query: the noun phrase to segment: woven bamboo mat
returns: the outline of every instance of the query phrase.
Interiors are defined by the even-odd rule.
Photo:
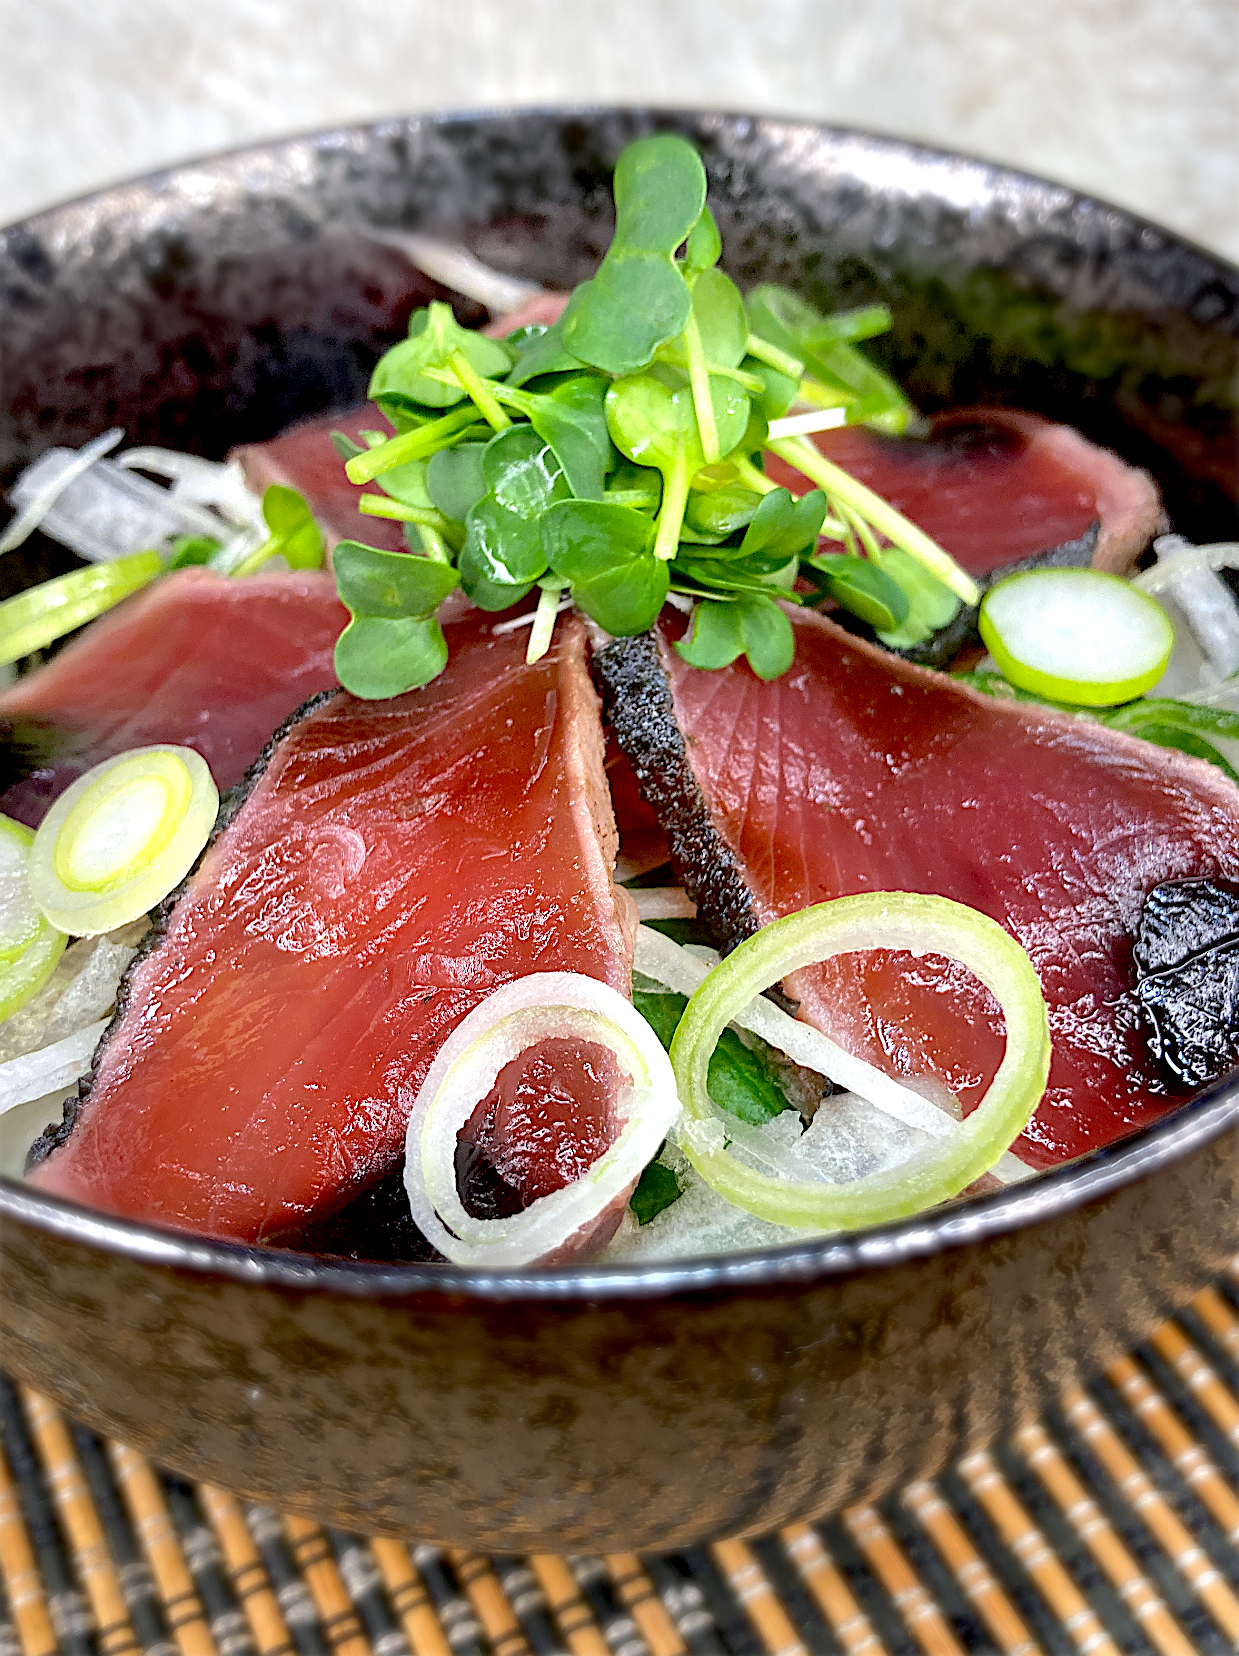
[[[941,1475],[820,1525],[795,1525],[758,1541],[723,1540],[666,1556],[491,1556],[361,1537],[274,1512],[161,1473],[138,1455],[70,1423],[47,1401],[0,1378],[0,1656],[504,1656],[951,1656],[957,1652],[1181,1655],[1239,1651],[1239,1261],[1230,1275],[1094,1383],[1071,1391],[1039,1421]]]

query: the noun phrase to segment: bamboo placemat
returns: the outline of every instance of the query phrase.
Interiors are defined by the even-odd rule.
[[[662,1556],[493,1556],[361,1537],[267,1509],[160,1472],[140,1456],[72,1424],[43,1398],[0,1378],[0,1656],[547,1656],[956,1656],[956,1652],[1186,1655],[1239,1651],[1239,1261],[1231,1274],[1094,1383],[1070,1391],[1041,1420],[935,1478],[819,1525],[798,1524],[759,1540],[724,1540]]]

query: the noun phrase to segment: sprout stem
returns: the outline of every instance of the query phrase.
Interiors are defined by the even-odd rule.
[[[946,551],[887,502],[840,467],[827,460],[804,438],[775,439],[769,445],[772,451],[821,487],[835,504],[849,506],[862,515],[872,527],[919,562],[969,606],[979,604],[982,590]]]
[[[472,402],[465,402],[461,407],[430,423],[389,439],[380,446],[355,456],[346,463],[345,470],[350,482],[361,485],[392,469],[416,459],[424,458],[449,442],[476,420],[476,410]]]
[[[487,382],[475,369],[463,350],[457,349],[450,354],[449,363],[460,384],[495,432],[505,430],[512,422],[500,406]]]
[[[684,336],[694,408],[706,465],[715,464],[720,458],[719,441],[703,347],[695,316],[691,314]]]
[[[741,481],[755,492],[764,495],[775,491],[778,486],[763,474],[748,458],[733,458],[731,462]]]
[[[545,655],[550,647],[555,621],[558,616],[561,594],[568,583],[556,580],[547,580],[539,583],[541,590],[527,647],[526,664],[533,665]]]
[[[847,410],[842,407],[828,407],[769,421],[768,434],[771,439],[803,435],[840,428],[847,423]]]
[[[448,521],[444,514],[431,507],[412,506],[385,496],[364,493],[357,502],[361,515],[412,523],[429,528],[441,534],[448,529]]]
[[[666,478],[654,549],[654,557],[666,561],[673,559],[676,553],[689,491],[690,471],[686,446],[682,440],[678,446],[673,468]]]
[[[757,335],[749,334],[746,344],[747,353],[766,363],[788,377],[799,381],[804,373],[804,363],[798,359]]]

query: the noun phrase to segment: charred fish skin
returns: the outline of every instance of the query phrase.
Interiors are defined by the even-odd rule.
[[[340,692],[337,688],[316,692],[284,719],[237,783],[222,796],[210,837],[187,875],[150,913],[151,926],[122,974],[117,993],[116,1008],[97,1045],[88,1073],[79,1080],[77,1093],[65,1101],[61,1123],[50,1123],[29,1149],[24,1170],[28,1173],[70,1138],[93,1086],[97,1066],[111,1038],[125,1021],[133,975],[146,960],[166,943],[171,915],[220,835],[225,831],[260,780],[282,742],[301,721]]]
[[[688,892],[723,952],[730,950],[760,928],[754,904],[739,861],[718,832],[707,801],[693,771],[683,733],[677,723],[671,688],[653,632],[611,642],[593,655],[593,669],[607,719],[619,745],[631,763],[642,792],[667,834]]]

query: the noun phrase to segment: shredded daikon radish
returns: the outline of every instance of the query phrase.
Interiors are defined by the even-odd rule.
[[[629,894],[633,899],[640,919],[644,921],[657,919],[696,918],[697,906],[683,889],[676,887],[651,888],[630,889]]]
[[[545,291],[539,284],[500,272],[485,264],[466,248],[417,232],[366,225],[364,233],[368,238],[402,251],[415,267],[444,286],[474,300],[496,316],[513,311],[526,300]]]
[[[96,1046],[109,1020],[104,1018],[50,1045],[0,1064],[0,1115],[18,1106],[70,1086],[89,1071]]]
[[[0,538],[0,555],[16,548],[41,525],[60,497],[70,486],[122,440],[124,434],[122,428],[112,428],[76,451],[52,450],[42,456],[22,473],[11,491],[11,497],[20,510]],[[37,481],[39,467],[43,467],[41,486]],[[29,491],[23,494],[22,483],[30,483]]]

